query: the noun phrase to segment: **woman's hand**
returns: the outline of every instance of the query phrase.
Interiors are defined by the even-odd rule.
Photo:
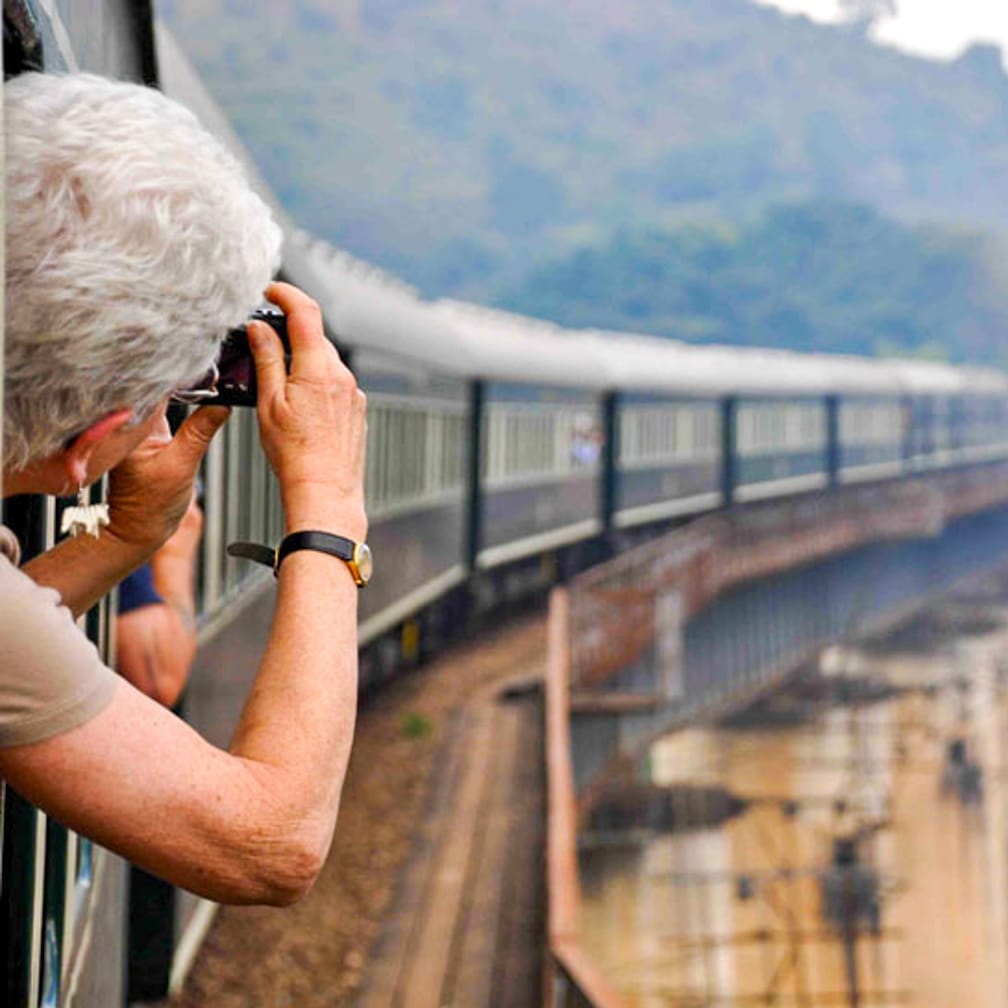
[[[318,305],[297,288],[281,282],[269,285],[265,295],[285,312],[292,356],[290,375],[286,371],[282,343],[269,326],[260,322],[249,323],[248,331],[257,371],[259,429],[264,451],[280,483],[288,531],[315,528],[362,540],[366,533],[363,480],[366,434],[366,399],[332,344],[326,338]]]
[[[204,524],[203,513],[194,495],[190,501],[184,514],[174,533],[157,552],[151,561],[155,564],[165,559],[193,564],[200,541]]]
[[[164,418],[150,435],[122,462],[111,471],[108,497],[110,524],[106,530],[109,535],[123,543],[152,553],[171,537],[193,499],[193,482],[200,463],[214,435],[227,419],[230,411],[224,407],[203,407],[187,417],[173,438]]]

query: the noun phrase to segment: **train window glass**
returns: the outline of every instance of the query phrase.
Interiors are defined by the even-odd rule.
[[[802,408],[798,406],[790,406],[785,408],[781,420],[781,444],[787,449],[794,449],[801,446],[805,432],[805,419]]]
[[[262,452],[258,448],[254,411],[245,410],[249,420],[246,425],[246,458],[249,469],[249,512],[248,519],[249,537],[251,541],[264,542],[267,534],[266,511],[267,505],[265,464]]]
[[[775,447],[788,446],[788,422],[789,418],[794,421],[796,411],[793,407],[789,409],[775,409],[771,412],[770,408],[767,408],[766,415],[768,419],[768,426],[769,432],[768,437],[769,443],[768,447]]]
[[[714,406],[708,406],[704,408],[698,408],[694,413],[694,418],[696,422],[696,438],[695,443],[697,456],[707,459],[712,458],[718,453],[721,434],[721,416]]]
[[[741,454],[749,454],[755,449],[755,418],[751,409],[746,406],[740,406],[735,416],[736,432],[736,443]]]
[[[437,475],[442,466],[441,453],[443,445],[441,434],[441,427],[444,419],[436,414],[429,414],[426,419],[426,439],[429,444],[429,448],[425,456],[424,487],[425,494],[429,494],[437,487]]]
[[[42,49],[42,41],[38,22],[26,0],[8,0],[4,3],[3,24],[3,62],[5,79],[26,71],[40,71],[44,69],[44,57]]]
[[[215,607],[220,596],[224,557],[224,498],[223,494],[224,472],[224,455],[226,451],[226,437],[218,435],[211,444],[203,463],[204,532],[201,553],[202,559],[198,592],[198,611],[205,616]]]
[[[446,403],[419,404],[410,402],[380,401],[373,394],[369,407],[369,429],[365,487],[367,508],[370,518],[379,518],[391,508],[399,510],[432,501],[446,492],[461,492],[464,463],[463,440],[464,425],[462,404]],[[491,441],[499,436],[491,424],[487,434]]]
[[[486,477],[491,483],[567,474],[596,466],[601,452],[600,433],[594,415],[588,411],[553,405],[494,403],[488,409],[488,448],[484,471]]]

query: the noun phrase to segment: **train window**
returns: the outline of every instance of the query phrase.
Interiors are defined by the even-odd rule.
[[[563,475],[596,468],[601,454],[601,434],[594,413],[584,409],[550,405],[494,403],[487,410],[487,451],[483,468],[484,478],[494,484]]]
[[[844,444],[897,444],[901,439],[902,413],[900,404],[895,402],[846,401],[841,404],[840,415],[840,439]]]
[[[5,79],[26,71],[40,71],[44,69],[42,43],[39,26],[29,4],[24,0],[7,0],[4,4],[3,23],[3,62]]]
[[[369,419],[365,482],[366,504],[371,519],[379,518],[391,510],[398,511],[432,503],[445,494],[462,492],[466,431],[463,405],[454,403],[406,401],[372,394],[369,403]]]
[[[805,451],[823,446],[825,439],[825,415],[823,407],[817,403],[792,403],[763,402],[741,404],[736,419],[739,451],[747,455]]]
[[[666,466],[685,462],[710,459],[717,450],[717,406],[712,403],[636,405],[625,406],[620,414],[618,463],[622,467]]]

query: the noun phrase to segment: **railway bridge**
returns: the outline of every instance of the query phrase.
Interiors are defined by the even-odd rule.
[[[651,741],[678,727],[717,720],[772,691],[827,646],[889,625],[963,578],[992,569],[1008,560],[1008,467],[994,464],[733,509],[700,519],[589,570],[554,592],[550,606],[547,686],[549,957],[550,1005],[614,1008],[623,1003],[578,944],[577,836],[598,801],[619,786]]]

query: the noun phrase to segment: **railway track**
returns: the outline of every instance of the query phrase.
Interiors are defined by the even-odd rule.
[[[332,852],[316,888],[293,909],[221,908],[185,988],[165,1005],[192,1008],[268,1008],[346,1005],[355,1008],[422,1008],[461,1005],[525,1006],[536,1001],[541,980],[544,797],[540,684],[545,654],[545,621],[539,615],[518,620],[475,642],[456,649],[420,671],[391,685],[362,709]]]

